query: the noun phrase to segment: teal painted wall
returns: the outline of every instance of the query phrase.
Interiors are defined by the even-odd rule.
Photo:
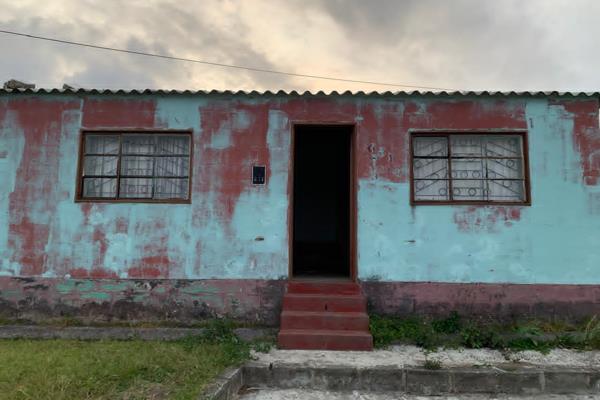
[[[0,96],[0,242],[0,275],[87,278],[276,279],[288,277],[288,184],[291,122],[298,121],[355,123],[358,193],[358,277],[365,280],[410,281],[543,283],[600,283],[600,133],[598,127],[598,99],[583,97],[554,97],[312,96],[292,96],[84,95],[12,95]],[[528,130],[532,206],[411,206],[409,202],[408,159],[408,133],[410,129],[489,130]],[[192,129],[194,145],[191,204],[115,204],[74,202],[80,129],[121,128]],[[267,186],[251,186],[250,171],[252,164],[268,165]]]

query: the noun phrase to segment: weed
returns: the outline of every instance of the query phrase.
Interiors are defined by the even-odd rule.
[[[234,332],[234,325],[231,321],[224,319],[216,319],[207,324],[201,335],[187,337],[178,341],[180,345],[189,350],[206,345],[221,345],[228,359],[228,363],[237,364],[242,362],[250,357],[250,345],[242,341]]]
[[[268,353],[273,347],[273,342],[265,341],[264,342],[263,340],[252,343],[252,349],[257,352],[264,353]]]
[[[552,342],[538,340],[534,338],[530,337],[523,337],[519,338],[513,339],[506,344],[506,348],[513,350],[519,351],[528,350],[533,350],[538,351],[545,354],[548,353],[553,346]]]
[[[459,332],[461,328],[461,323],[459,314],[455,311],[453,311],[448,318],[443,319],[439,320],[434,320],[432,323],[432,327],[435,332],[443,334],[454,334]]]
[[[370,329],[373,336],[375,347],[384,347],[396,341],[401,341],[413,343],[421,347],[430,348],[436,347],[439,342],[438,338],[430,324],[418,317],[412,317],[403,319],[399,318],[392,318],[376,316],[370,317]]]
[[[514,329],[515,332],[520,334],[527,335],[540,335],[544,332],[543,331],[540,327],[534,324],[528,324],[524,325],[517,325]]]
[[[486,347],[498,349],[505,347],[502,339],[497,331],[488,326],[481,326],[474,324],[470,324],[461,330],[462,343],[465,347],[477,349]]]
[[[586,324],[584,330],[584,341],[587,346],[592,348],[599,349],[600,347],[600,319],[597,318],[597,316],[593,316]]]
[[[431,370],[438,370],[442,368],[442,364],[441,361],[437,360],[435,360],[427,359],[424,363],[423,367],[426,369]]]

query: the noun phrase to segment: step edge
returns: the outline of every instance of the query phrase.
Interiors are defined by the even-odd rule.
[[[329,330],[323,329],[319,330],[303,329],[283,329],[279,331],[278,336],[284,334],[295,335],[314,336],[327,335],[350,336],[371,337],[372,339],[372,335],[369,331],[361,330]]]
[[[365,317],[369,320],[369,316],[366,312],[354,311],[350,311],[346,312],[342,311],[313,311],[291,310],[283,310],[281,313],[281,317],[287,316],[304,317],[346,317],[344,318],[352,317],[361,318]]]
[[[355,299],[366,300],[366,296],[362,293],[350,294],[331,294],[309,293],[300,293],[288,292],[284,294],[284,297],[307,298],[311,298],[334,299]]]

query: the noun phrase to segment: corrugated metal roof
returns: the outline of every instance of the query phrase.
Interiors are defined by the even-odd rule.
[[[600,91],[591,92],[527,91],[404,91],[367,92],[361,91],[354,92],[350,91],[339,92],[335,91],[328,92],[320,91],[316,92],[304,91],[305,92],[279,90],[274,92],[269,90],[265,91],[200,90],[175,90],[153,89],[133,89],[129,90],[121,89],[114,90],[110,89],[85,89],[81,88],[53,89],[44,88],[32,89],[6,89],[0,88],[0,94],[74,94],[97,95],[223,95],[246,96],[292,96],[296,97],[327,96],[361,96],[380,97],[403,96],[437,96],[441,97],[472,96],[494,96],[547,97],[551,96],[570,97],[600,97]]]

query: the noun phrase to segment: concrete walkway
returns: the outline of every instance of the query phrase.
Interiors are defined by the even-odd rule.
[[[428,399],[427,395],[438,395],[437,400],[464,399],[519,399],[523,400],[562,399],[600,399],[600,351],[580,351],[556,349],[544,354],[535,351],[507,352],[485,349],[456,349],[428,352],[414,346],[397,346],[389,349],[370,352],[303,351],[299,350],[274,350],[264,354],[257,353],[254,360],[244,364],[242,381],[244,387],[241,399],[246,400],[313,399],[357,399],[374,400],[403,399],[407,400]]]
[[[428,397],[430,396],[416,396],[401,394],[361,393],[357,392],[345,393],[322,391],[291,389],[284,390],[268,389],[263,390],[250,391],[240,396],[240,400],[489,400],[493,399],[502,400],[598,400],[598,395],[552,395],[524,396],[498,395],[464,395],[442,396]]]

